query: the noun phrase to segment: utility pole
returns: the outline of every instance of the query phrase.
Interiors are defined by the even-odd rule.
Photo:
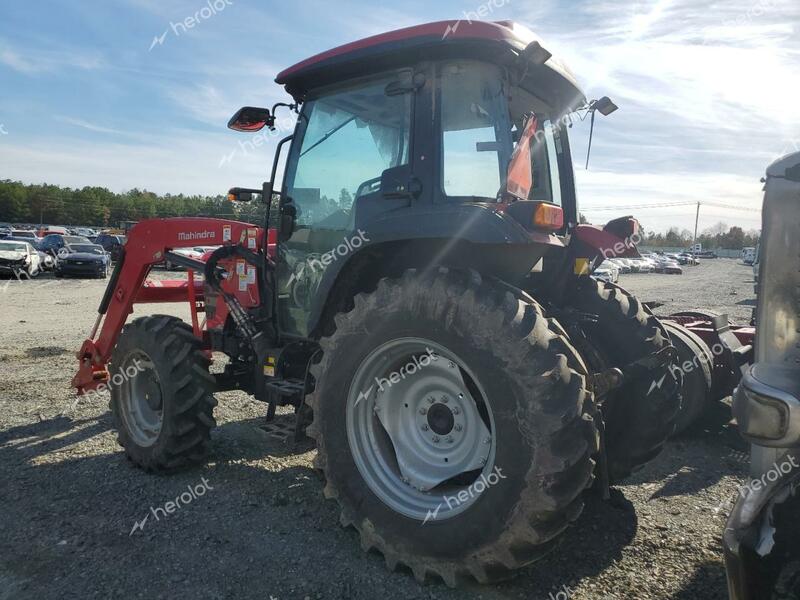
[[[692,247],[693,245],[693,250],[692,250],[694,253],[694,246],[696,245],[697,235],[698,224],[699,218],[700,203],[698,200],[697,205],[696,212],[696,216],[693,241]]]

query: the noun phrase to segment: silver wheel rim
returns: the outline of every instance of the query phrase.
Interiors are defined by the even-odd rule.
[[[158,438],[162,428],[163,418],[163,393],[160,381],[153,362],[143,351],[137,351],[127,355],[118,372],[123,374],[124,381],[118,386],[121,414],[126,428],[133,440],[138,446],[145,447],[152,446]],[[126,373],[130,372],[131,367],[137,372],[133,377],[127,377]]]
[[[408,517],[424,521],[434,518],[440,521],[457,515],[468,509],[486,488],[487,476],[493,472],[496,448],[494,420],[489,402],[478,380],[462,360],[439,344],[420,338],[401,338],[384,344],[372,351],[358,367],[348,394],[346,413],[347,436],[353,458],[365,482],[381,501],[395,511]]]

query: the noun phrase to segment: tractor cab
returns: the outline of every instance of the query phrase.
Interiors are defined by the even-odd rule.
[[[291,213],[289,230],[283,231],[278,275],[280,323],[286,333],[312,337],[323,314],[329,294],[342,269],[364,271],[353,250],[371,247],[371,253],[395,255],[399,270],[435,258],[441,263],[454,261],[519,282],[551,248],[563,247],[562,239],[577,222],[576,198],[568,135],[569,113],[589,106],[569,70],[549,53],[531,31],[512,22],[438,22],[387,33],[330,50],[282,71],[276,78],[302,107],[286,162],[281,192],[283,213]]]

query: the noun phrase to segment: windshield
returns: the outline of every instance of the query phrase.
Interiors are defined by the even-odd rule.
[[[27,246],[23,243],[0,242],[0,251],[11,252],[27,252]]]
[[[409,154],[410,114],[411,94],[390,95],[386,93],[387,85],[410,81],[410,73],[402,71],[365,80],[329,91],[306,103],[298,134],[302,139],[299,153],[289,160],[287,182],[288,195],[293,199],[298,209],[297,224],[301,226],[313,224],[321,228],[344,229],[350,224],[351,210],[356,200],[377,192],[382,174],[386,169],[407,163]]]
[[[549,107],[529,91],[509,84],[500,67],[476,61],[454,61],[445,63],[440,67],[439,82],[441,101],[442,188],[447,195],[453,197],[476,197],[493,201],[505,190],[512,156],[521,140],[529,142],[529,152],[520,153],[526,162],[524,169],[528,173],[520,173],[520,165],[515,163],[515,173],[524,175],[527,185],[516,188],[515,195],[520,198],[562,204],[560,167],[563,151],[560,130],[554,126]],[[522,134],[529,127],[529,135]]]
[[[67,247],[69,251],[75,253],[85,253],[104,254],[103,248],[99,246],[91,244],[71,244]]]

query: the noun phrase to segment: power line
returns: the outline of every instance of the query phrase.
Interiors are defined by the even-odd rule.
[[[699,203],[692,201],[683,201],[681,202],[650,204],[624,205],[587,206],[579,208],[582,211],[606,211],[610,210],[615,211],[663,208],[667,208],[683,206],[694,206]],[[698,204],[705,206],[750,212],[761,212],[761,208],[755,208],[739,206],[716,202],[703,201]]]

